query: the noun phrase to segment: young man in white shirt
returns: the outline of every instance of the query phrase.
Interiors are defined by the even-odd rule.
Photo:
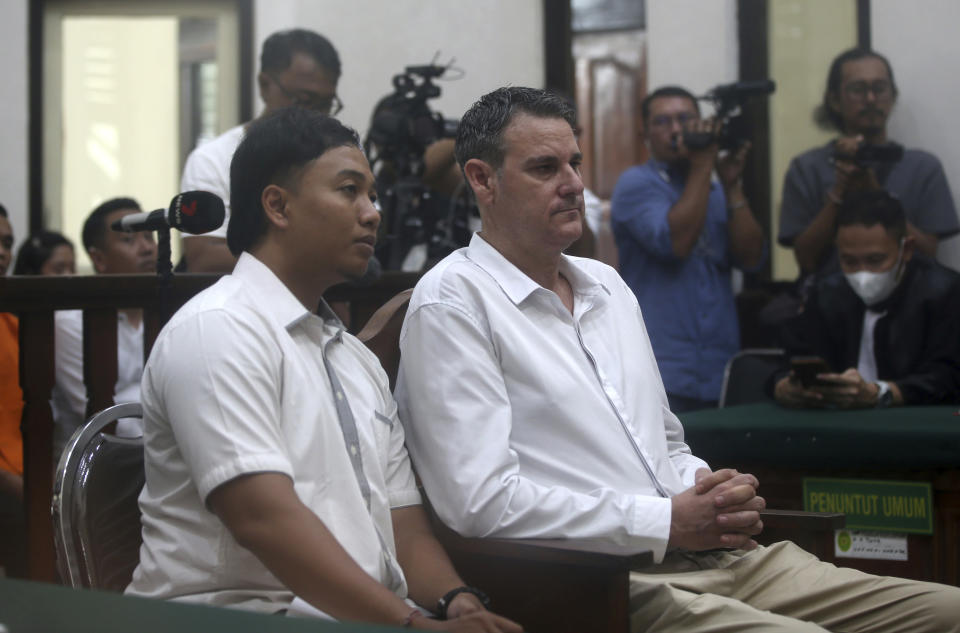
[[[580,163],[570,107],[553,94],[527,88],[502,88],[481,98],[459,122],[456,156],[475,194],[484,226],[467,247],[447,256],[421,279],[411,299],[401,336],[401,365],[396,394],[411,453],[430,500],[440,517],[462,535],[476,536],[602,539],[652,549],[657,563],[631,576],[631,624],[633,631],[823,631],[960,631],[960,590],[954,587],[868,575],[824,564],[788,542],[761,549],[752,538],[762,529],[758,511],[764,508],[756,477],[731,470],[712,471],[684,444],[682,426],[670,410],[636,298],[613,269],[597,261],[564,256],[562,251],[580,235],[584,215]]]
[[[431,532],[420,501],[386,376],[373,353],[345,330],[321,297],[330,285],[363,276],[373,251],[380,216],[374,206],[374,180],[355,133],[333,119],[307,109],[292,107],[253,122],[234,156],[231,169],[234,215],[226,237],[231,250],[239,259],[233,273],[187,303],[160,333],[143,376],[146,484],[140,498],[144,543],[128,593],[275,613],[289,610],[428,630],[514,632],[521,627],[485,610],[480,591],[465,586]],[[411,601],[431,607],[439,603],[446,621],[428,619]]]

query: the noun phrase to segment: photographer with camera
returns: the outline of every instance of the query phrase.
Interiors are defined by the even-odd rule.
[[[793,248],[802,275],[835,272],[838,268],[836,253],[831,244],[837,212],[846,195],[854,191],[885,189],[898,198],[905,209],[908,234],[913,237],[920,252],[931,257],[935,256],[939,240],[960,232],[956,210],[940,161],[928,152],[904,149],[887,138],[886,124],[899,94],[889,61],[879,53],[864,49],[850,49],[837,56],[831,64],[823,99],[815,114],[818,124],[840,130],[841,137],[794,158],[785,177],[780,214],[779,244]]]
[[[749,143],[720,152],[721,125],[713,119],[701,119],[696,97],[682,87],[660,87],[644,99],[641,105],[644,134],[652,158],[643,165],[631,167],[620,176],[612,198],[612,228],[619,252],[621,275],[638,298],[672,410],[676,412],[716,406],[720,393],[723,370],[729,358],[739,350],[739,330],[731,282],[731,269],[734,265],[753,270],[764,261],[764,238],[742,189],[741,178]],[[692,138],[696,147],[688,147]]]

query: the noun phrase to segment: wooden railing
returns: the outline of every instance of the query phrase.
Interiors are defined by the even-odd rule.
[[[83,309],[84,380],[88,393],[87,415],[112,405],[117,375],[117,309],[140,308],[144,313],[144,352],[146,358],[161,328],[174,311],[194,295],[217,281],[219,275],[187,274],[176,276],[162,288],[158,278],[150,275],[119,275],[63,277],[0,277],[0,311],[18,314],[20,321],[20,380],[25,404],[21,426],[24,442],[24,473],[28,574],[31,579],[54,581],[56,573],[50,507],[56,458],[53,454],[53,420],[50,399],[55,379],[54,354],[54,312],[58,310]],[[386,272],[376,283],[363,287],[343,285],[331,288],[325,296],[329,302],[346,302],[349,310],[348,327],[357,332],[378,307],[402,290],[413,287],[417,274]]]

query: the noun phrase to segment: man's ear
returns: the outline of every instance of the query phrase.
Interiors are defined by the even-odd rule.
[[[264,72],[260,72],[257,76],[257,80],[259,92],[259,94],[261,101],[266,102],[267,93],[269,92],[271,78]]]
[[[96,247],[91,247],[88,252],[88,255],[93,265],[95,272],[99,274],[104,274],[106,267],[106,260],[105,253],[100,249]]]
[[[496,188],[497,184],[496,179],[496,171],[491,165],[479,159],[474,158],[467,161],[464,165],[464,174],[468,183],[472,189],[479,205],[488,206],[495,200]]]
[[[275,184],[270,184],[262,190],[261,199],[261,204],[269,224],[278,228],[287,228],[289,221],[287,206],[289,195],[285,189]]]
[[[902,265],[906,265],[910,260],[914,254],[916,241],[914,237],[910,235],[908,235],[904,238],[902,260]]]

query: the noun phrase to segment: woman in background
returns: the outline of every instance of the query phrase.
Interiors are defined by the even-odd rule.
[[[75,254],[72,242],[59,233],[50,231],[42,231],[30,237],[23,243],[18,252],[13,275],[75,275]]]

